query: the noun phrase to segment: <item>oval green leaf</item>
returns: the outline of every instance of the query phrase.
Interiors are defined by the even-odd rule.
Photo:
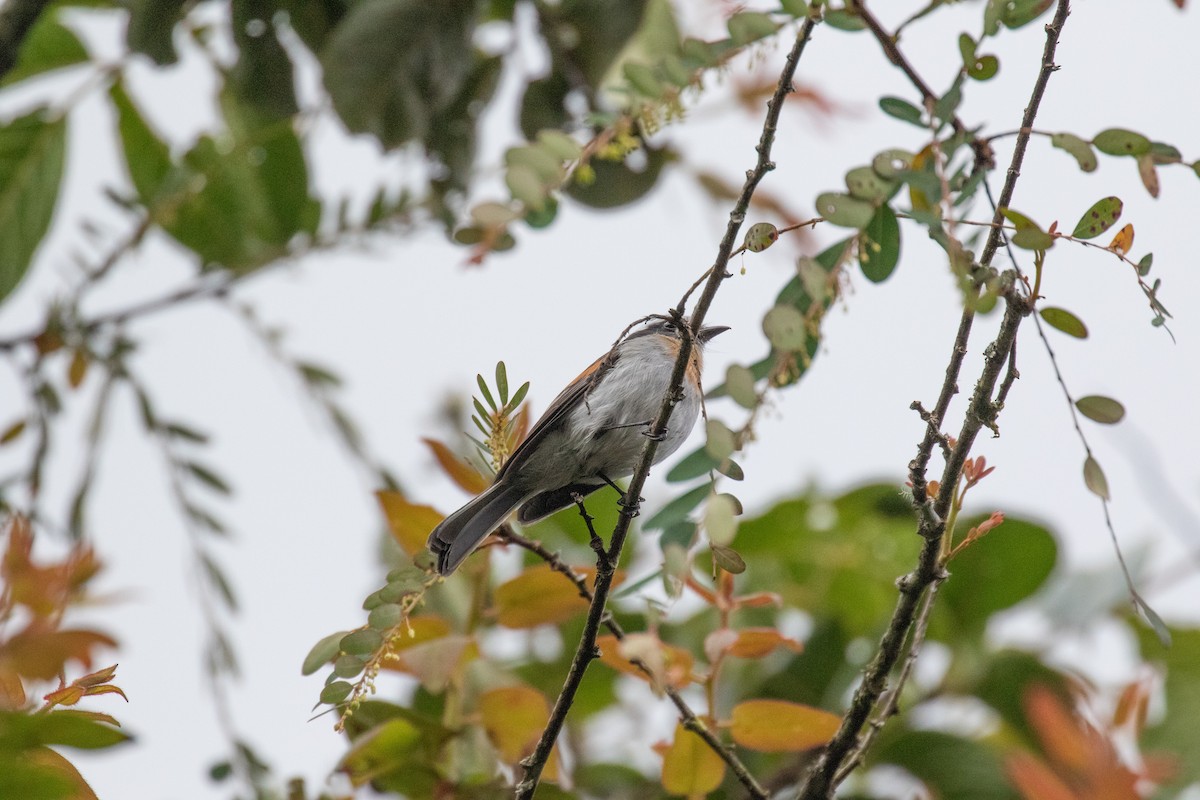
[[[967,72],[968,76],[977,81],[986,81],[997,75],[999,68],[999,62],[997,57],[993,55],[983,55],[975,59],[972,63],[967,66]]]
[[[872,169],[886,180],[894,179],[911,169],[915,156],[912,152],[906,150],[893,148],[883,151],[876,155],[872,162]]]
[[[1051,135],[1051,142],[1053,147],[1063,150],[1075,158],[1081,170],[1085,172],[1091,172],[1096,170],[1098,166],[1098,160],[1090,143],[1082,138],[1069,133],[1056,133]]]
[[[1047,307],[1040,310],[1040,315],[1047,324],[1060,331],[1079,339],[1085,339],[1089,336],[1086,326],[1075,314],[1058,307]]]
[[[919,126],[924,127],[922,110],[909,102],[900,98],[892,96],[886,96],[879,99],[879,107],[886,114],[902,121]]]
[[[1079,399],[1074,403],[1081,414],[1094,421],[1103,424],[1116,424],[1123,418],[1126,412],[1124,407],[1119,401],[1105,396],[1095,395],[1089,395]]]
[[[763,331],[767,338],[776,349],[786,351],[797,351],[803,349],[806,345],[808,335],[804,317],[796,308],[786,305],[777,305],[767,312],[762,323]]]
[[[897,182],[883,178],[873,167],[864,166],[850,170],[845,177],[846,185],[852,197],[870,202],[881,202],[894,195],[899,186]]]
[[[818,196],[816,202],[817,213],[831,223],[838,226],[861,230],[869,224],[875,214],[875,210],[872,204],[841,193],[827,192]]]
[[[898,221],[890,206],[885,204],[878,209],[864,232],[859,244],[858,253],[860,266],[865,277],[873,283],[881,283],[892,274],[898,262],[900,251],[900,229]]]
[[[62,178],[66,146],[66,116],[47,122],[48,110],[41,108],[0,126],[0,302],[4,299],[23,279],[50,225]]]
[[[1076,238],[1083,239],[1091,239],[1108,230],[1120,217],[1123,209],[1123,204],[1121,200],[1113,195],[1099,200],[1088,209],[1076,225],[1072,235]]]
[[[1111,155],[1123,155],[1136,156],[1150,152],[1152,145],[1151,140],[1141,134],[1125,129],[1113,128],[1102,131],[1095,136],[1092,143],[1102,152]]]
[[[1083,472],[1085,484],[1089,490],[1106,501],[1111,499],[1109,489],[1106,478],[1098,462],[1093,456],[1089,455],[1085,461]]]

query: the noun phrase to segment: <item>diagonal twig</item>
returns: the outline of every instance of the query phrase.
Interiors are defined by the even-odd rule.
[[[995,419],[997,409],[994,398],[996,385],[1011,353],[1019,325],[1031,310],[1030,301],[1019,292],[1015,273],[1008,272],[1001,293],[1007,305],[997,338],[984,350],[984,364],[954,447],[946,460],[938,495],[918,523],[918,532],[924,540],[916,569],[898,581],[900,593],[896,608],[838,730],[810,770],[798,795],[801,800],[825,800],[832,796],[840,778],[846,777],[841,768],[859,743],[859,734],[887,687],[888,677],[900,657],[904,641],[917,615],[921,598],[941,574],[940,551],[947,517],[963,465],[980,430]],[[911,469],[918,482],[914,480],[914,498],[923,509],[927,502],[924,472],[950,399],[957,390],[958,376],[974,316],[971,304],[966,304],[939,398]],[[1021,131],[1030,131],[1051,75],[1055,69],[1054,56],[1063,25],[1070,12],[1070,0],[1059,0],[1053,21],[1045,26],[1046,38],[1040,70],[1024,114]],[[1019,135],[999,201],[1001,209],[1011,201],[1030,134]],[[994,227],[982,254],[981,263],[989,268],[1000,242],[1000,231]],[[860,9],[862,0],[850,0]]]
[[[720,285],[727,275],[726,266],[756,187],[765,175],[774,168],[770,155],[782,106],[787,94],[791,91],[796,67],[817,21],[811,16],[801,24],[768,107],[757,148],[758,158],[755,166],[748,174],[741,193],[730,215],[725,234],[720,243],[716,260],[691,315],[691,335],[683,338],[666,394],[657,417],[650,429],[637,467],[626,490],[626,497],[636,499],[622,507],[605,557],[598,560],[593,596],[584,630],[560,694],[556,701],[547,725],[532,754],[522,762],[524,773],[516,788],[515,797],[519,800],[528,800],[533,797],[542,771],[565,720],[588,665],[597,656],[596,639],[611,588],[614,570],[638,507],[637,501],[653,463],[658,443],[665,433],[670,416],[681,394],[681,387],[694,345],[694,336],[699,329]],[[676,316],[683,317],[683,303],[675,309]]]

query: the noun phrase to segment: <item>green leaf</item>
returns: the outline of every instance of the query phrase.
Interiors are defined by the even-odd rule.
[[[293,66],[287,53],[278,39],[273,20],[278,7],[266,0],[231,0],[231,27],[234,40],[240,55],[227,76],[233,93],[244,106],[251,110],[260,125],[289,119],[298,112],[293,77]]]
[[[377,651],[383,642],[382,637],[378,631],[370,629],[363,629],[346,634],[339,642],[340,649],[347,654],[354,655],[370,655]]]
[[[849,171],[844,178],[850,195],[855,198],[873,203],[887,200],[895,194],[899,187],[898,182],[884,178],[872,167],[859,167]]]
[[[1063,150],[1075,158],[1081,170],[1085,172],[1091,172],[1097,170],[1098,160],[1092,147],[1091,143],[1079,137],[1069,133],[1056,133],[1051,135],[1051,142],[1053,147]]]
[[[115,80],[110,88],[109,95],[117,113],[119,134],[127,168],[132,182],[144,206],[151,209],[172,168],[172,164],[168,147],[150,127],[125,90],[122,80]]]
[[[43,745],[62,746],[91,750],[107,748],[130,740],[130,736],[120,730],[77,711],[69,709],[61,709],[42,714],[32,714],[0,711],[0,755],[17,748],[26,749]]]
[[[1164,648],[1151,631],[1139,628],[1137,632],[1142,658],[1155,666],[1158,675],[1163,676],[1161,690],[1166,712],[1149,724],[1143,734],[1139,745],[1147,752],[1171,752],[1184,754],[1200,752],[1200,726],[1195,724],[1200,714],[1200,627],[1176,627],[1168,631],[1172,642],[1170,648]],[[1200,759],[1185,757],[1174,762],[1178,770],[1160,791],[1169,796],[1171,790],[1180,789],[1200,779]]]
[[[779,23],[774,22],[768,14],[759,12],[743,11],[732,15],[727,22],[727,29],[734,44],[739,47],[773,35],[780,27]]]
[[[54,9],[42,12],[28,32],[20,47],[15,65],[0,80],[0,86],[7,86],[37,75],[89,61],[89,55],[76,35],[57,20],[58,15]]]
[[[1111,498],[1107,480],[1099,463],[1093,456],[1088,455],[1085,461],[1083,471],[1085,484],[1089,490],[1104,500],[1110,500]]]
[[[705,483],[674,499],[647,520],[642,526],[644,530],[664,529],[673,524],[684,520],[711,492],[711,487]]]
[[[1011,239],[1013,244],[1024,249],[1043,251],[1053,246],[1054,238],[1045,232],[1032,220],[1016,211],[1008,208],[1002,208],[1001,211],[1004,217],[1014,224],[1016,230]]]
[[[967,66],[967,75],[973,79],[979,81],[987,81],[994,77],[998,72],[1000,64],[996,56],[988,54],[979,57],[973,62]]]
[[[196,478],[213,490],[222,494],[231,494],[232,490],[228,483],[210,469],[196,462],[187,462],[184,466]]]
[[[775,305],[764,317],[762,325],[764,333],[774,349],[785,351],[798,351],[804,349],[808,340],[807,326],[803,315],[795,307],[788,305]]]
[[[909,172],[916,155],[908,151],[900,149],[888,149],[877,154],[872,161],[872,169],[886,180],[898,179],[903,173]]]
[[[50,226],[62,179],[66,146],[66,117],[47,122],[48,109],[40,108],[0,126],[0,303],[12,292],[28,271],[34,255]]]
[[[702,446],[682,459],[667,473],[666,480],[673,483],[687,481],[708,474],[711,470],[715,470],[720,461],[709,454],[706,446]]]
[[[1089,419],[1102,424],[1117,424],[1126,414],[1124,406],[1116,400],[1105,396],[1095,395],[1090,395],[1078,399],[1075,404],[1079,411]]]
[[[321,703],[331,705],[336,705],[346,699],[353,689],[352,685],[345,681],[336,681],[323,687],[319,698]]]
[[[890,612],[895,602],[894,577],[910,568],[921,542],[913,535],[915,516],[911,506],[894,484],[872,484],[832,498],[808,494],[780,502],[758,517],[739,521],[737,551],[755,568],[747,573],[754,580],[740,591],[772,591],[780,594],[786,607],[807,611],[826,619],[835,618],[851,637],[876,633],[880,617]],[[839,650],[838,663],[843,664]]]
[[[754,409],[758,403],[758,398],[755,386],[755,378],[751,370],[743,366],[734,364],[728,367],[726,373],[726,390],[730,397],[739,405],[747,409]]]
[[[1136,156],[1151,152],[1152,143],[1148,138],[1138,133],[1124,129],[1114,128],[1104,130],[1095,136],[1092,143],[1100,151],[1110,155],[1123,155]]]
[[[880,97],[879,104],[880,109],[886,114],[902,121],[924,128],[923,113],[921,109],[909,102],[900,98],[891,96]]]
[[[713,458],[719,462],[729,457],[736,449],[736,436],[724,423],[714,419],[709,419],[706,424],[706,450]]]
[[[175,25],[182,20],[187,3],[183,0],[130,0],[129,21],[126,31],[126,43],[130,51],[148,56],[159,66],[174,64],[178,59],[173,40]]]
[[[1123,208],[1123,204],[1121,200],[1113,195],[1099,200],[1088,209],[1080,219],[1075,228],[1072,235],[1077,238],[1084,239],[1091,239],[1105,232],[1120,218]]]
[[[900,252],[900,227],[894,212],[886,203],[876,211],[870,223],[866,228],[858,250],[859,263],[865,277],[873,283],[880,283],[890,277],[898,263]]]
[[[656,186],[661,172],[668,162],[675,159],[675,154],[667,148],[642,147],[646,158],[645,165],[639,170],[635,170],[624,162],[592,159],[589,163],[595,173],[595,179],[585,186],[575,180],[567,186],[567,193],[574,199],[589,207],[606,209],[630,204],[642,198]]]
[[[872,204],[841,193],[825,192],[818,196],[816,200],[816,208],[818,214],[834,225],[862,230],[870,223],[875,213],[875,209]]]
[[[434,4],[418,0],[369,0],[353,4],[329,38],[321,57],[325,87],[339,116],[352,132],[373,134],[388,149],[412,140],[424,140],[438,115],[451,106],[475,64],[472,38],[474,27],[474,3],[457,0]]]
[[[1056,307],[1046,307],[1041,309],[1040,315],[1047,324],[1060,331],[1079,339],[1086,339],[1089,334],[1085,324],[1074,314],[1064,309]]]
[[[745,572],[746,568],[746,563],[739,553],[732,549],[726,546],[715,544],[711,546],[711,552],[713,560],[721,569],[732,574],[741,574]]]
[[[832,28],[849,32],[854,32],[865,30],[867,26],[864,20],[858,15],[844,8],[827,8],[824,12],[824,22]]]
[[[868,763],[872,765],[883,763],[897,765],[924,783],[938,800],[1018,800],[1019,796],[1007,780],[1000,753],[986,744],[937,731],[910,731],[897,728],[893,735],[879,742]]]
[[[1034,21],[1053,5],[1054,0],[1004,0],[1001,5],[1002,9],[1001,21],[1010,29],[1016,29]]]
[[[1003,523],[961,550],[947,566],[953,576],[941,588],[942,600],[935,612],[951,623],[955,631],[974,636],[981,635],[993,615],[1011,607],[1029,597],[1043,585],[1056,564],[1058,548],[1054,538],[1045,527],[1009,516]],[[959,521],[956,533],[959,539],[972,527],[984,521],[986,517],[981,516]],[[955,637],[951,633],[947,641]]]
[[[343,631],[331,634],[323,638],[314,645],[304,659],[302,666],[302,675],[309,675],[314,673],[324,665],[334,659],[340,651],[340,641],[347,633]]]

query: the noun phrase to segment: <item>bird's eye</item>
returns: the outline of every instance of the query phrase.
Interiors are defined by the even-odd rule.
[[[671,333],[675,332],[675,325],[670,322],[662,322],[662,328],[664,332]]]

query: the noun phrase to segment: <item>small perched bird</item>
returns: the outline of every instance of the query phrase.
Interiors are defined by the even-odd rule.
[[[593,363],[557,396],[499,471],[492,486],[442,521],[431,533],[426,546],[437,556],[438,572],[447,576],[489,535],[518,507],[518,521],[528,525],[574,503],[575,495],[583,496],[634,472],[649,428],[658,416],[685,333],[672,320],[656,318],[617,343],[613,350]],[[701,347],[728,327],[703,327],[697,332],[682,387],[682,394],[655,455],[656,464],[675,452],[690,433],[701,411]]]

